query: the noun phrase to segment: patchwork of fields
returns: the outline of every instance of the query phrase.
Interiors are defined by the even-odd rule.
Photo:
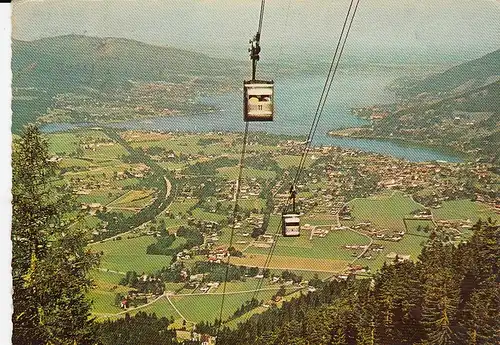
[[[88,295],[93,301],[93,311],[97,317],[121,317],[124,313],[114,302],[117,294],[126,294],[130,288],[118,284],[128,271],[150,274],[170,265],[172,256],[146,254],[147,247],[157,241],[156,227],[161,223],[172,235],[181,227],[201,221],[223,223],[221,230],[213,240],[215,247],[228,249],[232,236],[234,249],[242,252],[241,257],[231,256],[231,264],[250,267],[263,267],[273,244],[262,238],[255,240],[249,236],[254,226],[240,219],[242,227],[231,236],[230,218],[234,204],[232,187],[239,174],[237,165],[240,135],[208,135],[125,132],[121,134],[127,144],[114,141],[102,131],[87,129],[49,135],[50,151],[59,157],[59,165],[63,172],[56,185],[69,184],[87,213],[72,225],[95,232],[102,231],[113,218],[99,217],[99,213],[115,212],[125,218],[131,217],[155,201],[157,190],[149,185],[150,167],[135,156],[129,149],[145,151],[163,169],[178,174],[172,182],[174,198],[167,208],[142,224],[139,231],[131,226],[112,239],[91,243],[88,248],[102,254],[99,270],[94,270],[91,275],[95,285]],[[397,255],[416,260],[437,221],[468,220],[468,224],[490,217],[498,222],[499,218],[487,205],[467,200],[444,201],[428,219],[416,219],[413,214],[424,207],[402,192],[386,190],[375,195],[347,200],[350,211],[350,218],[344,221],[336,214],[325,211],[307,213],[302,217],[303,235],[296,238],[274,237],[275,243],[272,259],[268,265],[272,273],[279,274],[285,270],[293,271],[307,280],[316,275],[322,279],[343,273],[354,265],[373,272]],[[212,321],[218,316],[222,286],[211,288],[208,293],[201,293],[199,288],[189,289],[182,283],[167,283],[164,295],[158,296],[144,307],[128,310],[132,314],[140,310],[191,322]],[[300,155],[286,154],[275,156],[273,170],[264,164],[257,167],[245,167],[243,180],[249,193],[239,201],[240,212],[261,216],[267,206],[267,201],[256,185],[272,187],[282,182],[275,172],[294,168],[300,160]],[[245,280],[228,282],[223,318],[227,319],[244,303],[251,298],[259,280],[248,276]],[[303,200],[314,199],[318,190],[326,190],[328,183],[323,179],[316,179],[303,187],[308,190],[300,195]],[[265,279],[258,298],[267,302],[281,286]],[[266,234],[280,233],[280,215],[271,213]],[[251,145],[252,152],[269,154],[280,149],[275,144]],[[219,196],[203,194],[202,186],[213,182]],[[188,267],[198,261],[207,261],[207,255],[196,255],[183,261]],[[185,238],[177,237],[169,248],[177,248],[187,243]],[[400,239],[392,241],[381,236],[403,233]],[[220,158],[224,165],[213,168],[209,163]],[[314,166],[315,160],[310,157],[304,163],[306,168]],[[314,232],[315,227],[329,231],[320,236]],[[469,226],[460,229],[466,237]],[[197,171],[189,168],[198,164],[202,164]],[[299,287],[287,287],[287,293]],[[252,312],[263,311],[262,306]],[[277,188],[273,193],[284,192]],[[370,250],[375,247],[380,249],[376,252]],[[363,223],[370,226],[359,227]]]

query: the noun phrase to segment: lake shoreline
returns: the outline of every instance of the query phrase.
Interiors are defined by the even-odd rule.
[[[468,161],[472,159],[470,155],[453,147],[439,144],[434,144],[427,142],[401,137],[386,136],[374,135],[360,134],[361,131],[365,132],[367,130],[371,130],[367,127],[350,127],[352,128],[347,128],[329,131],[327,136],[341,138],[349,138],[371,140],[379,140],[397,143],[397,144],[409,147],[425,148],[440,152],[448,155],[452,155],[458,158],[461,162]]]
[[[337,88],[344,91],[336,94],[332,101],[326,104],[322,118],[318,123],[312,145],[337,147],[375,153],[415,162],[434,161],[460,162],[462,159],[453,154],[445,154],[432,148],[398,142],[391,140],[380,140],[346,137],[332,137],[327,133],[342,128],[353,128],[367,125],[367,121],[355,117],[351,112],[352,106],[363,106],[381,102],[385,103],[393,101],[392,95],[374,85],[387,84],[397,76],[379,72],[368,75],[346,74],[336,80]],[[109,123],[105,125],[115,129],[172,132],[225,132],[240,133],[244,132],[245,124],[243,120],[243,100],[240,92],[229,92],[221,94],[197,97],[194,101],[204,108],[215,109],[211,111],[192,112],[179,115]],[[306,137],[314,114],[311,110],[317,108],[317,96],[321,94],[321,87],[324,82],[323,77],[306,75],[293,75],[276,84],[275,120],[271,122],[252,122],[249,127],[249,132],[258,132],[295,137]],[[42,127],[42,131],[47,132],[62,131],[80,127],[78,124],[54,123]],[[307,90],[307,92],[297,92],[297,90]]]

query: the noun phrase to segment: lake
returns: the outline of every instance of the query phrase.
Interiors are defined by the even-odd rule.
[[[394,101],[393,96],[385,90],[385,86],[403,73],[394,69],[379,67],[366,70],[339,70],[334,81],[313,141],[313,145],[321,145],[336,146],[389,155],[411,161],[439,161],[457,162],[462,161],[459,157],[448,152],[394,141],[337,137],[331,137],[327,133],[332,130],[365,125],[369,122],[351,115],[350,108]],[[251,122],[248,130],[277,134],[300,135],[307,136],[317,107],[326,76],[326,71],[324,75],[288,75],[275,79],[275,120],[271,122]],[[206,97],[198,97],[197,102],[214,106],[218,110],[210,113],[188,114],[142,120],[133,120],[117,123],[109,124],[110,127],[133,130],[152,130],[202,132],[219,131],[244,132],[242,93],[235,92],[226,94]],[[69,124],[49,124],[42,127],[45,132],[68,130],[83,125]]]

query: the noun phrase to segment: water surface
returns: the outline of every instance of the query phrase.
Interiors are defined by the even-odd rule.
[[[381,68],[363,72],[344,70],[337,75],[322,113],[312,145],[329,145],[389,155],[411,161],[432,161],[437,160],[453,162],[461,161],[458,157],[445,151],[387,140],[382,140],[336,137],[329,136],[328,132],[332,130],[367,125],[368,121],[351,115],[350,108],[394,101],[391,94],[385,91],[384,87],[397,76],[395,71]],[[276,113],[274,122],[250,122],[249,130],[278,134],[307,136],[316,110],[325,80],[325,76],[315,75],[292,75],[275,82],[276,94]],[[226,94],[203,97],[198,97],[197,102],[214,106],[218,110],[206,113],[180,115],[142,120],[131,120],[107,125],[116,128],[132,130],[147,130],[205,132],[219,131],[244,132],[242,95],[239,91]],[[44,125],[43,130],[49,132],[66,130],[88,124],[59,124]]]

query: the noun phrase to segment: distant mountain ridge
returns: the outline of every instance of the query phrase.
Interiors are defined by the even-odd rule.
[[[232,60],[213,58],[202,54],[170,47],[164,47],[152,45],[129,39],[108,37],[104,38],[78,35],[66,35],[30,41],[12,40],[12,56],[13,86],[38,87],[63,90],[71,87],[86,86],[94,87],[107,83],[113,85],[122,83],[128,80],[177,82],[188,80],[193,77],[204,77],[215,80],[225,77],[238,72],[240,64]]]
[[[422,93],[448,93],[469,91],[500,80],[500,49],[474,60],[466,62],[451,68],[441,73],[432,75],[416,82],[399,91],[403,95],[407,97],[412,97]]]
[[[96,109],[90,111],[89,104],[99,103],[101,108],[106,107],[108,112],[118,106],[130,114],[136,112],[130,104],[153,106],[159,109],[186,109],[190,107],[189,100],[199,93],[208,93],[239,86],[235,81],[241,79],[242,64],[237,61],[215,58],[202,54],[176,48],[156,46],[129,39],[108,37],[104,38],[76,35],[66,35],[30,41],[13,40],[11,65],[13,78],[12,127],[13,132],[17,132],[27,123],[33,123],[53,109],[58,107],[57,100],[62,95],[66,95],[73,100],[61,107],[82,107],[86,109],[78,116],[71,114],[74,119],[89,116],[88,112],[99,113]],[[83,105],[85,97],[93,100],[87,105]],[[158,84],[154,87],[150,87],[145,84]],[[174,87],[167,87],[166,83],[171,83]],[[163,91],[155,91],[156,87]]]

